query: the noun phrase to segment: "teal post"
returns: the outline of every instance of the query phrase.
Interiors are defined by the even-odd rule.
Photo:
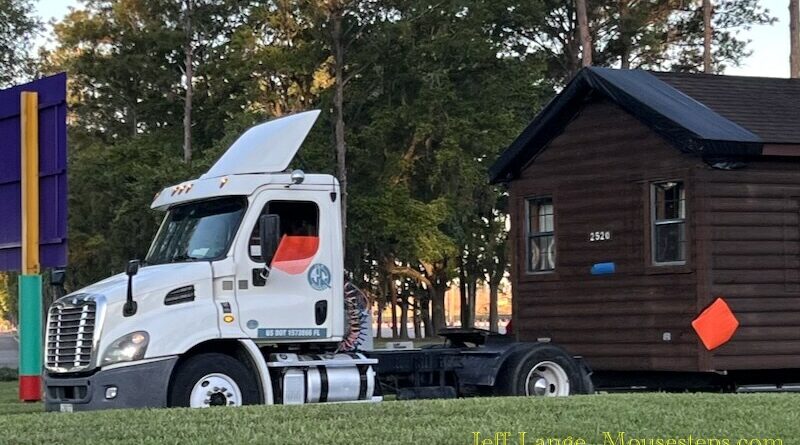
[[[19,281],[19,332],[20,344],[19,367],[19,393],[21,401],[36,401],[41,400],[41,378],[43,355],[42,340],[42,279],[40,274],[33,275],[21,275]]]
[[[42,348],[42,277],[38,275],[21,275],[19,281],[19,325],[20,349],[24,352],[20,356],[19,372],[21,376],[41,376],[43,355]]]

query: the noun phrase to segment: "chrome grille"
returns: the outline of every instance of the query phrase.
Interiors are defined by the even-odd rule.
[[[49,310],[45,361],[47,369],[56,372],[72,372],[87,369],[92,365],[94,332],[96,323],[97,305],[95,301],[82,297],[72,297],[55,303]]]

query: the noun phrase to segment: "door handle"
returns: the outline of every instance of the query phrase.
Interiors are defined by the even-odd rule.
[[[327,300],[321,300],[316,302],[315,307],[315,319],[317,326],[322,325],[326,321],[327,317],[328,307]]]
[[[262,275],[263,269],[261,268],[253,268],[252,271],[252,281],[254,287],[264,287],[266,284],[266,278]]]

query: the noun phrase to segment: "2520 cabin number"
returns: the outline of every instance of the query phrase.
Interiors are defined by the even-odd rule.
[[[589,233],[589,241],[592,242],[607,241],[611,240],[611,232],[609,231],[595,231]]]

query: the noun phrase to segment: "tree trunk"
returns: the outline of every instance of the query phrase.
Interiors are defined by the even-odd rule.
[[[184,47],[185,57],[184,63],[186,88],[184,107],[184,117],[183,121],[184,133],[184,141],[183,150],[185,163],[190,163],[192,159],[192,140],[191,133],[192,117],[193,83],[193,41],[192,20],[193,0],[185,0],[185,13],[184,17],[185,37]]]
[[[469,299],[468,308],[467,315],[468,313],[467,327],[470,328],[474,327],[475,325],[477,310],[477,280],[470,277],[467,288]]]
[[[388,297],[390,302],[391,312],[392,334],[393,339],[398,337],[397,303],[397,296],[396,285],[393,278],[390,276],[388,279],[388,290],[389,288]]]
[[[627,30],[628,10],[628,0],[618,0],[619,26],[619,31],[621,46],[620,54],[621,66],[622,69],[629,69],[631,62],[630,58],[631,56],[631,47],[632,43]]]
[[[713,32],[711,20],[713,12],[713,8],[711,0],[703,0],[704,33],[704,48],[703,57],[704,73],[713,73],[712,60],[712,46]]]
[[[138,116],[134,107],[132,106],[128,109],[129,111],[130,121],[132,126],[131,131],[132,129],[132,137],[136,137],[138,134]]]
[[[592,66],[592,58],[593,48],[589,29],[587,9],[587,0],[576,0],[577,17],[579,28],[582,51],[582,67]]]
[[[564,49],[568,62],[566,67],[568,78],[571,78],[580,71],[582,64],[580,57],[581,45],[579,35],[579,29],[575,28],[572,38],[569,38],[567,44]]]
[[[391,314],[391,318],[392,338],[397,338],[399,333],[398,331],[399,325],[398,327],[397,310],[397,304],[395,299],[392,299],[390,304]]]
[[[499,285],[490,280],[489,285],[489,330],[493,332],[498,332],[498,324],[499,320],[498,311],[498,289]]]
[[[382,333],[383,315],[384,305],[381,303],[377,303],[377,318],[376,316],[377,322],[377,328],[375,333],[375,337],[378,338],[382,338]]]
[[[340,186],[340,197],[342,229],[342,239],[345,240],[347,225],[347,178],[346,159],[345,126],[343,109],[344,93],[344,50],[342,24],[342,7],[337,7],[331,12],[332,28],[332,36],[334,59],[334,78],[335,90],[334,97],[335,141],[337,164],[337,173]]]
[[[413,310],[414,338],[418,339],[422,337],[421,309],[419,297],[418,299],[415,295],[414,301]]]
[[[409,338],[408,323],[409,301],[409,297],[406,296],[400,299],[400,307],[401,311],[400,322],[400,327],[399,336],[404,339]]]
[[[630,51],[628,47],[624,47],[620,55],[621,59],[621,69],[630,69]]]
[[[424,338],[430,338],[434,335],[433,332],[433,327],[431,322],[430,303],[430,298],[423,300],[420,310],[420,314],[424,328]]]
[[[445,292],[447,288],[446,283],[434,283],[429,291],[431,296],[432,316],[432,336],[437,335],[437,333],[446,327],[445,314],[445,307],[444,300]]]
[[[789,8],[790,20],[790,78],[796,78],[800,77],[800,0],[790,0]]]
[[[460,302],[460,313],[461,327],[465,328],[469,326],[470,299],[467,287],[467,275],[465,267],[465,261],[461,257],[459,267],[459,280]]]

